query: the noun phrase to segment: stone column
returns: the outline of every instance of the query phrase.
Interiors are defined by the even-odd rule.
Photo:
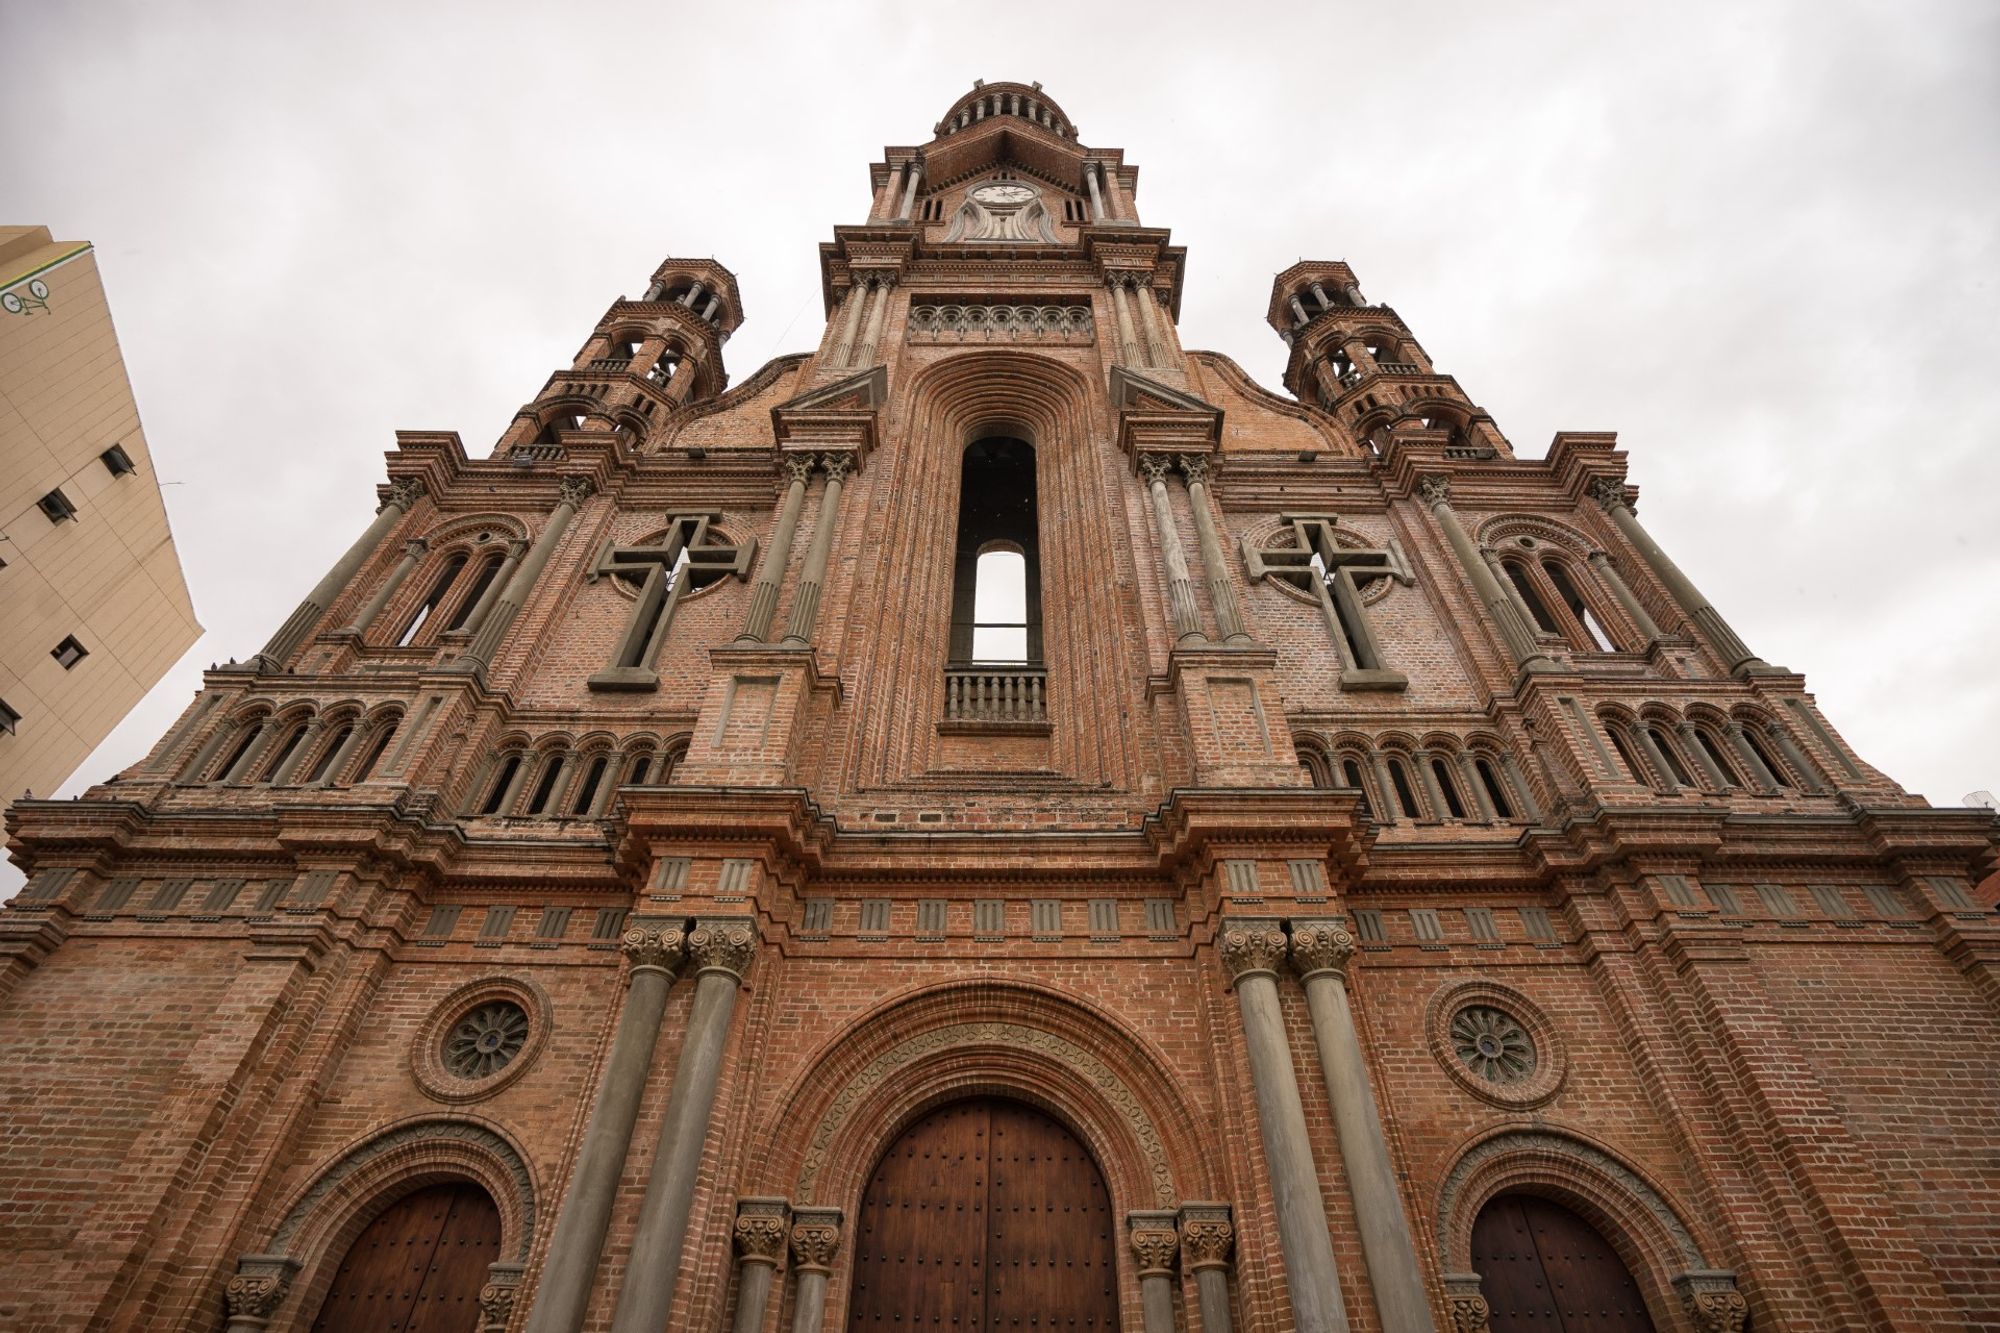
[[[1465,800],[1469,820],[1475,819],[1479,822],[1492,823],[1499,819],[1499,815],[1480,778],[1476,765],[1476,757],[1470,752],[1461,751],[1457,755],[1457,767],[1468,799]]]
[[[1230,579],[1227,560],[1216,530],[1207,487],[1208,458],[1184,455],[1179,461],[1185,474],[1205,577],[1220,636],[1227,642],[1240,643],[1249,641]]]
[[[779,1198],[747,1198],[739,1200],[733,1236],[738,1259],[738,1281],[733,1333],[759,1333],[763,1326],[766,1310],[775,1275],[785,1253],[788,1236],[789,1202]]]
[[[447,669],[464,674],[479,674],[487,667],[508,628],[534,590],[541,574],[585,498],[591,494],[594,486],[587,478],[566,476],[559,485],[559,500],[548,521],[465,651]]]
[[[1782,785],[1750,744],[1742,726],[1733,720],[1725,724],[1724,730],[1757,791],[1764,795],[1779,791]]]
[[[1543,815],[1524,771],[1512,753],[1502,753],[1501,763],[1509,779],[1513,793],[1524,815],[1530,820],[1538,824],[1542,821]]]
[[[1587,556],[1588,563],[1638,630],[1644,643],[1649,645],[1660,637],[1659,628],[1604,552],[1594,551]]]
[[[791,1241],[795,1287],[793,1333],[821,1333],[827,1288],[833,1262],[839,1248],[842,1214],[837,1208],[801,1208],[794,1214]]]
[[[475,636],[529,549],[529,545],[525,540],[513,539],[507,543],[505,556],[476,603],[468,614],[460,632]]]
[[[691,1205],[737,992],[755,954],[756,938],[753,921],[738,918],[701,922],[686,938],[686,951],[696,975],[696,989],[637,1224],[625,1279],[611,1326],[611,1333],[659,1333],[666,1328],[677,1284]]]
[[[1286,957],[1287,939],[1275,920],[1242,919],[1224,922],[1218,949],[1237,996],[1275,1210],[1288,1287],[1298,1333],[1346,1333],[1348,1325],[1319,1184],[1278,995],[1276,970]]]
[[[764,643],[769,632],[814,461],[810,454],[791,454],[782,459],[790,481],[778,518],[770,546],[764,556],[753,591],[743,631],[735,639],[740,643]]]
[[[875,219],[887,219],[891,217],[900,193],[904,163],[890,162],[880,198],[871,216]]]
[[[865,279],[852,279],[845,297],[841,314],[843,322],[830,358],[833,364],[842,366],[853,365],[853,356],[862,313],[867,303],[869,284]]]
[[[1395,824],[1401,816],[1401,810],[1394,784],[1385,756],[1378,750],[1371,753],[1372,763],[1382,797],[1379,808],[1375,813],[1378,821],[1385,824]]]
[[[1172,343],[1166,331],[1164,314],[1154,288],[1148,280],[1140,280],[1135,289],[1135,298],[1151,364],[1157,367],[1168,367],[1172,365]]]
[[[1454,1333],[1490,1333],[1490,1308],[1481,1290],[1481,1277],[1476,1274],[1446,1274],[1443,1279]]]
[[[1672,793],[1678,792],[1682,785],[1675,776],[1673,769],[1660,745],[1654,738],[1650,728],[1642,724],[1631,731],[1632,738],[1637,742],[1649,761],[1665,791]]]
[[[1179,1226],[1184,1266],[1194,1274],[1203,1333],[1231,1333],[1232,1326],[1228,1282],[1229,1263],[1233,1244],[1233,1230],[1230,1207],[1224,1203],[1191,1202],[1182,1205],[1179,1216]]]
[[[1106,220],[1106,212],[1104,200],[1099,183],[1100,164],[1094,161],[1085,163],[1084,176],[1091,204],[1093,222],[1102,222]]]
[[[876,275],[870,279],[874,292],[873,306],[868,319],[865,337],[850,364],[866,366],[873,363],[883,332],[895,276],[885,273]]]
[[[271,1316],[285,1300],[300,1266],[297,1260],[281,1255],[245,1255],[238,1259],[236,1272],[228,1279],[224,1292],[227,1321],[224,1333],[259,1333],[268,1327]]]
[[[1725,774],[1721,772],[1701,742],[1697,728],[1692,722],[1682,721],[1676,725],[1676,731],[1683,743],[1685,749],[1708,779],[1708,791],[1721,792],[1728,790],[1729,783]]]
[[[829,453],[818,456],[828,478],[816,519],[815,528],[782,644],[791,647],[809,647],[822,591],[830,551],[838,516],[838,505],[845,476],[854,464],[854,455],[847,453]]]
[[[1373,1293],[1384,1333],[1435,1333],[1432,1314],[1383,1129],[1354,1025],[1346,988],[1346,971],[1357,947],[1351,934],[1333,921],[1294,922],[1290,943],[1291,960],[1305,987],[1312,1024]]]
[[[1150,364],[1143,360],[1138,344],[1126,289],[1127,281],[1124,274],[1112,274],[1109,280],[1120,344],[1121,360],[1127,363]]]
[[[685,953],[680,930],[636,927],[625,932],[620,945],[630,964],[628,993],[569,1186],[561,1205],[525,1333],[577,1333],[585,1316],[614,1201],[646,1083],[670,985]]]
[[[1331,307],[1331,302],[1321,282],[1313,281],[1308,285],[1314,295],[1319,311],[1323,312]]]
[[[1175,1229],[1176,1214],[1171,1211],[1135,1211],[1128,1214],[1128,1238],[1137,1260],[1142,1300],[1144,1333],[1175,1333],[1172,1293],[1175,1261],[1180,1240]]]
[[[379,543],[424,492],[423,482],[412,477],[393,482],[372,523],[309,593],[251,662],[260,674],[282,673],[288,660],[305,639],[314,624],[351,581]]]
[[[1749,650],[1711,604],[1648,534],[1624,499],[1624,484],[1606,477],[1592,481],[1589,492],[1669,591],[1682,609],[1706,634],[1732,674],[1770,670],[1769,665]]]
[[[326,787],[335,785],[369,732],[369,728],[364,726],[361,718],[357,716],[353,721],[348,734],[329,761],[315,786]]]
[[[1528,671],[1548,671],[1556,666],[1540,649],[1532,628],[1482,559],[1449,504],[1449,483],[1444,477],[1431,477],[1420,483],[1419,493],[1436,518],[1454,552],[1496,625],[1520,669]]]
[[[921,161],[914,160],[906,165],[903,195],[896,218],[897,221],[910,221],[915,199],[923,174]]]
[[[285,758],[272,772],[269,779],[269,785],[276,788],[285,785],[316,745],[324,730],[324,719],[316,715],[307,725],[303,735]]]
[[[1804,790],[1816,794],[1824,792],[1825,788],[1818,769],[1810,762],[1802,749],[1787,730],[1779,722],[1771,721],[1765,725],[1765,734],[1778,748],[1797,773]]]
[[[1489,547],[1482,546],[1478,550],[1500,587],[1517,609],[1524,624],[1534,633],[1539,630],[1525,601],[1495,551]]]
[[[381,585],[359,612],[345,632],[358,635],[365,632],[428,551],[428,542],[421,537],[405,542],[405,553]]]
[[[1172,468],[1172,457],[1162,454],[1141,454],[1137,464],[1146,477],[1152,501],[1157,532],[1168,577],[1168,601],[1177,642],[1205,641],[1192,595],[1190,573],[1172,509],[1166,479]]]

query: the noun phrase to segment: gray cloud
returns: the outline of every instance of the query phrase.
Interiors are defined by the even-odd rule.
[[[1530,456],[1559,428],[1617,429],[1632,454],[1646,521],[1764,657],[1799,669],[1863,755],[1940,804],[2000,782],[1992,747],[2000,730],[1996,406],[2000,11],[1982,3],[1064,6],[1058,20],[1003,6],[73,5],[13,2],[0,15],[11,67],[0,100],[12,127],[8,217],[96,243],[131,372],[207,637],[79,772],[74,791],[135,759],[180,711],[207,661],[250,654],[363,524],[394,428],[457,428],[480,455],[606,306],[668,254],[715,255],[740,275],[751,320],[728,348],[739,381],[773,353],[810,348],[820,327],[815,244],[867,207],[865,167],[886,143],[916,143],[973,77],[1041,79],[1094,144],[1121,145],[1142,168],[1141,212],[1191,248],[1183,333],[1274,383],[1284,350],[1261,321],[1271,275],[1300,256],[1345,257]]]

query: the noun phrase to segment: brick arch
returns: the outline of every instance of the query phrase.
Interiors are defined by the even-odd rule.
[[[1028,983],[982,980],[925,987],[885,1001],[823,1045],[781,1103],[776,1123],[796,1128],[755,1170],[777,1192],[798,1200],[853,1207],[879,1154],[910,1122],[946,1101],[974,1095],[1006,1095],[1039,1106],[1067,1124],[1095,1155],[1119,1208],[1166,1208],[1187,1197],[1208,1197],[1213,1191],[1195,1120],[1156,1051],[1083,999]]]

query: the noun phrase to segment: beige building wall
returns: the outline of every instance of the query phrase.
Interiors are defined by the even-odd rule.
[[[88,242],[57,242],[44,227],[0,227],[0,562],[0,715],[0,790],[0,806],[28,791],[50,795],[200,635],[92,249]],[[58,521],[43,510],[42,498],[58,490],[75,515]],[[66,667],[54,654],[72,636],[87,654]],[[113,445],[123,450],[132,470],[120,476],[102,457]]]

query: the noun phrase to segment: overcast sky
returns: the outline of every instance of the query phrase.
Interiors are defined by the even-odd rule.
[[[1261,321],[1272,274],[1302,257],[1345,258],[1528,457],[1542,454],[1556,429],[1618,430],[1649,527],[1763,658],[1797,669],[1862,755],[1939,804],[2000,784],[2000,318],[1999,6],[1990,3],[1150,4],[474,5],[0,3],[6,220],[94,242],[205,637],[63,789],[72,793],[136,759],[180,712],[210,661],[250,655],[367,521],[395,428],[456,429],[479,457],[617,295],[637,294],[665,255],[715,256],[739,275],[749,319],[727,350],[738,383],[774,354],[811,349],[821,323],[815,244],[866,213],[868,165],[887,144],[917,144],[973,79],[1042,81],[1091,145],[1120,146],[1141,169],[1140,215],[1189,248],[1183,340],[1228,354],[1275,388],[1286,349]]]

